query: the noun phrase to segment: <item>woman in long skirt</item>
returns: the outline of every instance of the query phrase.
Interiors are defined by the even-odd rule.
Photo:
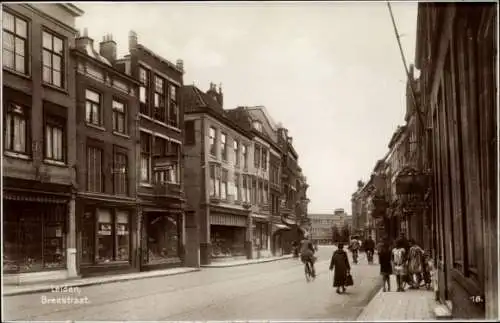
[[[343,243],[339,243],[338,248],[333,254],[331,260],[330,266],[329,268],[331,272],[334,269],[334,276],[333,287],[337,287],[336,293],[340,293],[346,291],[346,278],[350,271],[350,266],[347,254],[343,249],[344,247]]]
[[[391,251],[390,246],[387,240],[383,242],[378,251],[379,258],[380,270],[383,280],[383,291],[386,292],[391,290],[390,283],[390,275],[392,274]]]

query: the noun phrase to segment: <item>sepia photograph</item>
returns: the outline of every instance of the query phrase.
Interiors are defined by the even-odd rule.
[[[62,322],[108,321],[209,322],[476,321],[499,321],[499,221],[498,1],[341,1],[198,1],[74,2],[8,1],[2,3],[2,168],[2,270],[1,322],[31,321]]]

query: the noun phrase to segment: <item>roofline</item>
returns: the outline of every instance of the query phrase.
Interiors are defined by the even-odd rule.
[[[169,67],[182,74],[180,75],[183,75],[184,74],[184,70],[179,69],[176,65],[165,58],[159,55],[145,46],[141,44],[137,44],[136,48],[134,49],[138,50],[142,50],[148,54],[152,55],[155,59],[159,60],[160,62],[165,64]]]
[[[72,48],[71,47],[70,52],[76,55],[94,62],[101,66],[113,71],[113,73],[114,73],[135,84],[135,85],[139,85],[140,83],[139,81],[129,75],[118,70],[117,70],[115,66],[111,66],[104,63],[84,53],[76,48]]]
[[[66,11],[70,12],[73,16],[78,17],[82,16],[85,12],[77,6],[71,3],[60,3],[57,5],[59,5],[65,9]]]
[[[249,140],[253,140],[253,134],[244,129],[235,122],[223,115],[217,113],[212,109],[207,106],[199,106],[194,109],[193,110],[184,112],[185,115],[196,114],[201,114],[199,113],[207,114],[213,117],[219,121],[220,122],[231,127],[235,130],[241,134],[245,135]]]

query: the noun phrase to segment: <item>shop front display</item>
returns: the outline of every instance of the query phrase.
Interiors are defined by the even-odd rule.
[[[268,223],[260,222],[254,222],[253,225],[253,244],[254,250],[267,250],[269,246],[268,247],[269,233],[269,227]]]
[[[229,257],[234,257],[245,256],[245,234],[246,228],[242,227],[237,227],[217,225],[211,225],[210,231],[210,235],[212,248],[212,258]]]
[[[175,263],[180,262],[180,249],[181,237],[180,216],[176,215],[161,213],[151,212],[146,215],[145,229],[147,237],[147,253],[144,255],[146,259],[144,259],[145,263],[151,265],[167,263]]]
[[[3,219],[3,269],[5,274],[36,272],[48,270],[62,269],[66,268],[66,234],[67,204],[56,204],[14,201],[4,200]]]
[[[81,241],[81,263],[83,266],[88,265],[93,265],[117,263],[129,263],[131,259],[130,242],[131,244],[130,231],[130,212],[126,210],[122,210],[110,208],[95,208],[85,210],[82,218]]]

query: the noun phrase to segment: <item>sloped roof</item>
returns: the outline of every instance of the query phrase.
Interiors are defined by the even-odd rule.
[[[202,91],[193,85],[186,85],[181,88],[181,95],[185,113],[203,112],[208,113],[217,118],[221,121],[232,127],[236,130],[250,137],[251,135],[247,127],[238,120],[231,117],[230,113],[222,108],[221,104],[208,94]]]

